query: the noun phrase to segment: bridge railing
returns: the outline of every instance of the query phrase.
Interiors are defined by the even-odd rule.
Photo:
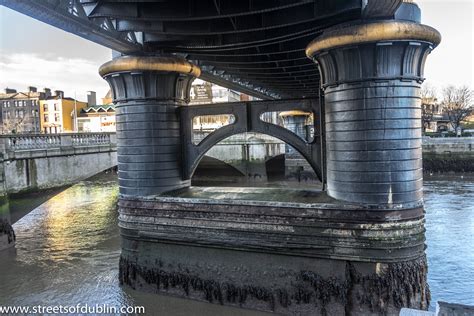
[[[115,133],[68,133],[66,134],[29,134],[7,135],[1,135],[0,140],[4,151],[14,151],[37,150],[57,149],[73,147],[81,147],[107,145],[116,146],[116,140]]]
[[[75,134],[71,135],[72,139],[72,144],[74,147],[79,146],[102,145],[107,145],[111,143],[111,133],[88,133],[86,134]]]

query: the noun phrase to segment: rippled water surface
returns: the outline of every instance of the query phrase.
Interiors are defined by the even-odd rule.
[[[0,305],[71,305],[80,304],[136,305],[145,306],[148,314],[176,315],[256,315],[260,313],[162,296],[140,293],[120,287],[118,283],[118,260],[120,253],[120,241],[117,223],[116,204],[118,191],[116,182],[104,178],[82,182],[63,191],[35,209],[14,224],[17,237],[16,248],[0,253]],[[425,181],[426,219],[429,268],[429,279],[433,301],[439,300],[474,305],[474,253],[472,249],[474,242],[474,178],[453,177],[429,178]]]
[[[474,305],[474,175],[469,176],[427,177],[424,184],[425,194],[426,224],[427,252],[429,268],[429,281],[432,297],[432,303],[440,300],[443,301]]]

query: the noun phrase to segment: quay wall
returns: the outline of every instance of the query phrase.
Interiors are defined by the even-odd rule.
[[[451,172],[474,172],[474,137],[444,138],[431,138],[425,137],[423,140],[423,164],[424,172],[434,173]]]
[[[30,135],[6,136],[0,137],[0,144],[2,156],[0,160],[1,184],[7,194],[24,192],[69,185],[92,176],[117,165],[116,142],[115,134],[68,134],[46,135]]]

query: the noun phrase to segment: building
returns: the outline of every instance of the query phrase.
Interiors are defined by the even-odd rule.
[[[97,105],[96,98],[96,93],[92,91],[88,91],[88,106],[80,110],[77,120],[78,122],[78,132],[116,132],[115,106],[112,102],[111,96],[111,92],[109,91],[106,96],[102,99],[103,105]]]
[[[78,122],[78,132],[116,132],[115,108],[115,104],[109,104],[107,105],[97,105],[89,106],[82,108],[77,118]]]
[[[37,92],[37,87],[29,87],[27,92],[18,92],[14,89],[5,88],[5,93],[0,94],[0,104],[1,108],[0,115],[0,128],[2,134],[19,133],[36,133],[40,132],[40,128],[39,111],[40,101],[46,97],[49,89],[47,89],[43,92]]]
[[[40,100],[40,119],[41,131],[44,133],[68,133],[77,131],[78,129],[76,121],[77,117],[77,113],[87,106],[87,102],[82,102],[68,97],[64,97],[64,93],[57,89],[54,96],[47,97],[45,100]]]

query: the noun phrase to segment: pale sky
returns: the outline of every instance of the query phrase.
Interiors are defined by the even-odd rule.
[[[23,91],[29,86],[35,86],[41,90],[46,87],[56,90],[63,90],[67,96],[74,97],[74,91],[79,100],[86,100],[86,92],[90,90],[96,91],[99,98],[103,97],[108,90],[108,85],[98,74],[98,69],[100,65],[111,59],[111,53],[109,49],[48,25],[4,7],[0,5],[0,90],[8,87]],[[428,58],[425,70],[425,76],[428,82],[439,90],[446,85],[466,85],[474,89],[474,0],[417,0],[422,12],[422,23],[435,27],[441,32],[443,39],[439,47],[435,49]]]

